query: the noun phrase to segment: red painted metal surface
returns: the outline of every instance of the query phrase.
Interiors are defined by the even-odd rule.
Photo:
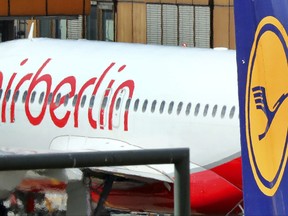
[[[241,159],[238,158],[229,162],[216,167],[212,169],[196,173],[190,175],[190,189],[191,211],[193,212],[218,214],[219,213],[227,213],[233,209],[242,199],[242,189],[241,166]],[[120,209],[128,209],[132,211],[170,212],[173,212],[173,184],[170,188],[162,182],[157,182],[159,183],[145,184],[139,186],[119,189],[113,189],[109,195],[106,205],[113,208]],[[93,201],[97,202],[99,195],[93,192],[91,193]]]

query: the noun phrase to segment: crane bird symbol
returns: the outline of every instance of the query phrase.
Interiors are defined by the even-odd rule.
[[[263,133],[262,133],[258,136],[259,140],[262,140],[266,135],[277,112],[281,105],[288,96],[288,94],[282,94],[275,104],[274,105],[272,110],[271,111],[268,105],[265,87],[261,86],[257,86],[253,88],[252,89],[254,98],[256,105],[256,109],[262,110],[265,115],[267,119],[267,122],[266,127]]]

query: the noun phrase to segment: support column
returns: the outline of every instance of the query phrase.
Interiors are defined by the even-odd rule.
[[[66,216],[74,216],[85,215],[89,216],[91,215],[90,196],[88,187],[81,181],[72,181],[74,182],[69,182],[66,189],[66,192],[68,196],[67,205],[67,209]]]

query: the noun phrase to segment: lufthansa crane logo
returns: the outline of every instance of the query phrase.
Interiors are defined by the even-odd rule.
[[[255,180],[260,190],[267,196],[273,196],[276,192],[281,182],[287,162],[287,157],[288,151],[287,147],[288,127],[288,67],[287,63],[288,51],[288,38],[286,30],[280,22],[274,17],[269,16],[264,18],[259,24],[257,28],[250,56],[247,74],[246,94],[245,109],[246,135],[249,158]]]

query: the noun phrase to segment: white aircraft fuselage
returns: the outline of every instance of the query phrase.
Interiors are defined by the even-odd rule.
[[[46,39],[34,39],[30,40],[19,40],[0,44],[0,119],[1,141],[0,146],[3,151],[26,151],[30,152],[53,151],[81,151],[94,150],[98,151],[190,147],[191,199],[191,207],[196,211],[210,205],[230,199],[234,203],[241,196],[240,153],[239,122],[237,88],[236,58],[234,51],[172,47],[84,41],[65,41]],[[130,168],[128,172],[125,168],[102,168],[111,173],[133,175],[166,182],[173,182],[173,166],[155,166]],[[226,191],[227,187],[233,188],[232,199]],[[230,167],[238,167],[234,174]]]

